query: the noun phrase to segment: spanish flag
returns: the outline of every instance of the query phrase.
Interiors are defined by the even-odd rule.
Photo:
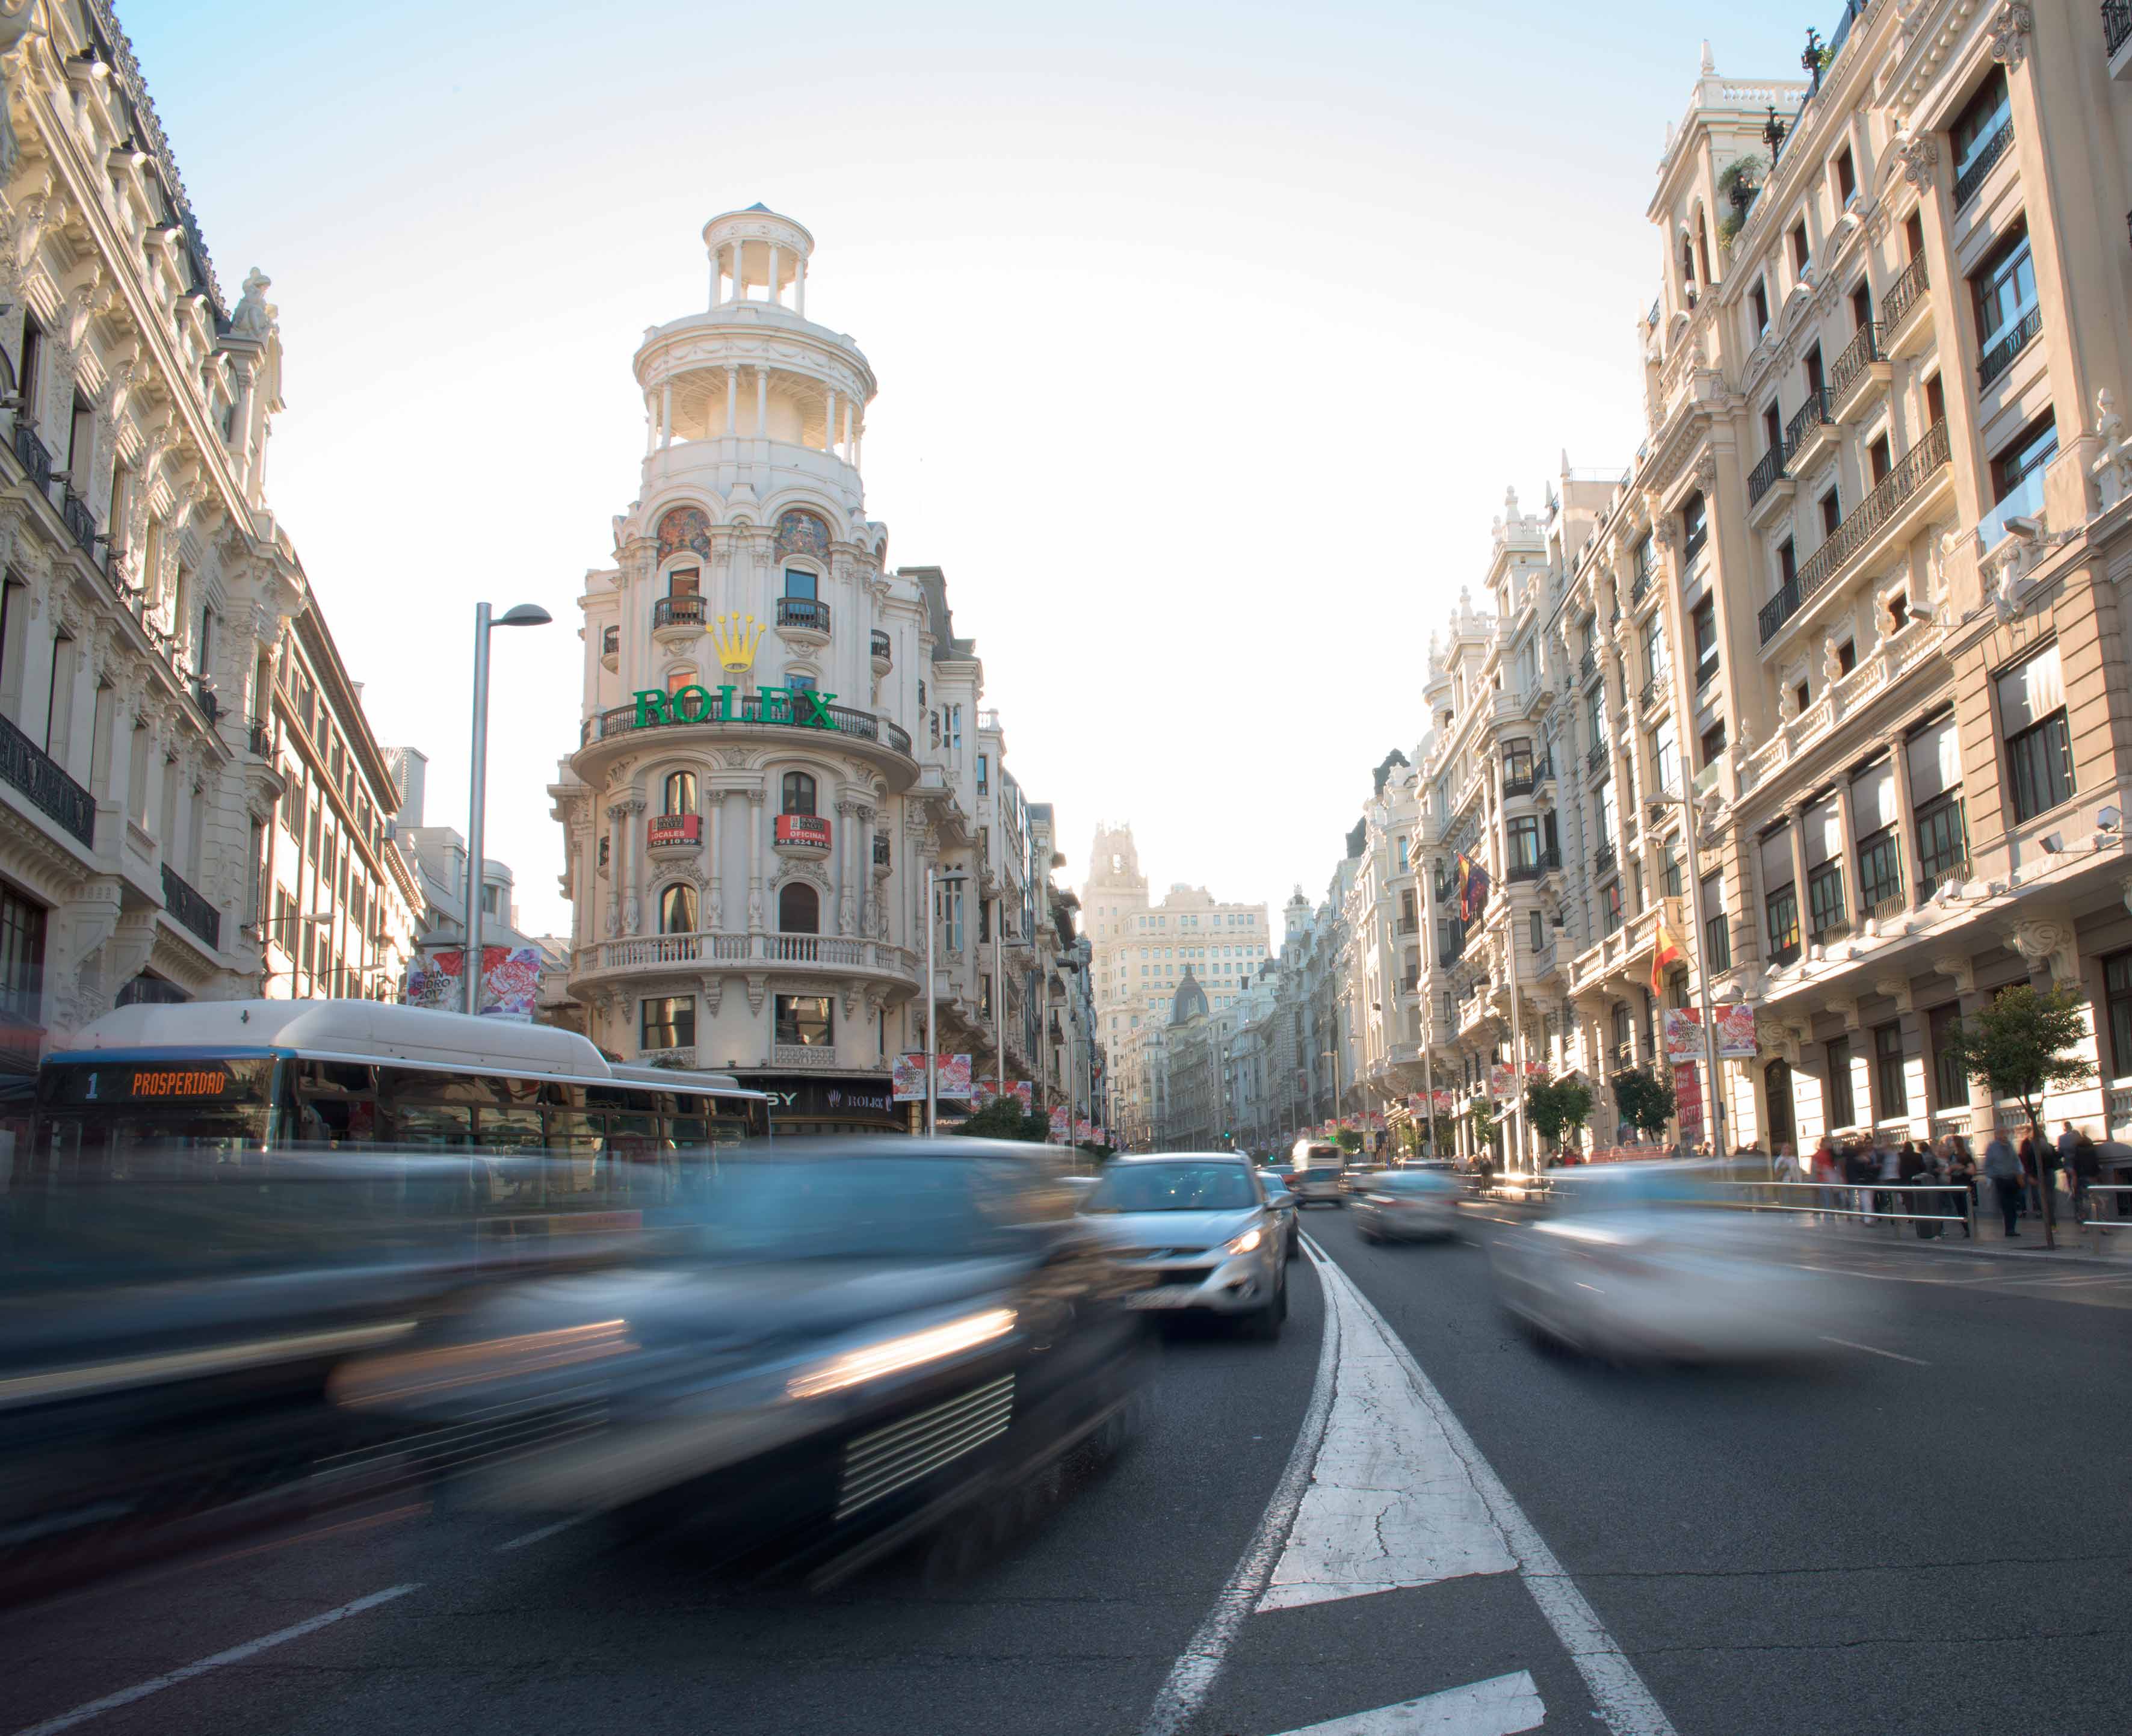
[[[1484,866],[1460,852],[1455,856],[1455,881],[1461,919],[1469,924],[1477,920],[1484,908],[1490,885],[1489,876]]]
[[[1654,998],[1662,994],[1666,969],[1684,959],[1685,949],[1679,931],[1680,899],[1669,897],[1660,900],[1655,928],[1654,954],[1650,980],[1650,990]]]

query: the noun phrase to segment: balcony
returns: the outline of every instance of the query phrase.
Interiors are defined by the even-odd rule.
[[[870,655],[873,672],[877,674],[887,673],[892,666],[892,645],[889,634],[876,628],[870,632]]]
[[[188,679],[186,684],[196,705],[206,722],[212,727],[218,722],[222,709],[218,698],[208,685],[204,677],[196,675]]]
[[[274,755],[275,746],[269,719],[249,716],[246,723],[247,747],[253,757],[271,761]]]
[[[1889,287],[1882,305],[1882,334],[1885,348],[1893,356],[1906,356],[1918,337],[1930,334],[1931,321],[1914,317],[1928,307],[1929,274],[1926,257],[1921,255],[1909,263]]]
[[[1981,355],[1978,366],[1979,389],[1988,387],[2007,371],[2017,357],[2039,335],[2041,328],[2040,309],[2032,307],[2017,323]]]
[[[1608,751],[1606,743],[1603,741],[1594,744],[1587,752],[1586,758],[1587,773],[1597,773],[1606,762]]]
[[[1613,870],[1617,860],[1616,846],[1611,841],[1601,843],[1595,851],[1593,859],[1593,870],[1595,875],[1603,876]]]
[[[1649,592],[1652,586],[1651,571],[1647,565],[1637,568],[1630,589],[1630,605],[1632,609],[1642,602]]]
[[[1580,659],[1577,674],[1579,687],[1589,686],[1598,676],[1598,668],[1594,650],[1587,647]]]
[[[0,776],[25,795],[36,806],[86,848],[94,847],[95,803],[92,796],[8,719],[0,716]]]
[[[1774,599],[1764,606],[1759,614],[1760,643],[1765,648],[1801,608],[1827,586],[1883,530],[1898,519],[1904,509],[1950,461],[1948,427],[1943,420],[1937,423],[1831,534]]]
[[[891,840],[886,834],[876,833],[872,839],[872,866],[876,878],[884,878],[891,872],[892,866]]]
[[[2123,79],[2132,75],[2132,0],[2102,0],[2101,12],[2105,49],[2112,79]]]
[[[833,731],[848,739],[876,744],[908,759],[911,753],[910,737],[900,726],[868,712],[828,703],[825,696],[774,688],[747,694],[695,687],[672,695],[648,690],[630,705],[612,708],[585,720],[581,727],[581,746],[625,736],[641,729],[666,727],[760,727]]]
[[[1639,696],[1639,706],[1641,712],[1648,713],[1655,708],[1669,697],[1671,683],[1663,674],[1647,683]]]
[[[18,415],[13,433],[13,445],[16,456],[39,492],[48,494],[52,476],[50,455],[31,424]]]
[[[614,671],[618,668],[619,630],[618,626],[609,626],[601,630],[600,655],[602,665],[610,671]]]
[[[799,860],[820,860],[829,856],[833,842],[832,823],[826,818],[810,814],[783,813],[774,817],[773,847],[779,855]]]
[[[166,911],[175,921],[200,940],[211,951],[218,949],[220,913],[200,894],[165,863],[161,870]]]
[[[1953,184],[1952,207],[1958,212],[1976,197],[1990,173],[2011,145],[2014,136],[2013,124],[2010,117],[1992,136]]]
[[[1825,386],[1809,391],[1804,402],[1785,425],[1784,434],[1784,463],[1788,472],[1793,473],[1808,467],[1818,452],[1831,425],[1827,389]]]
[[[1747,480],[1748,497],[1750,508],[1760,501],[1776,482],[1787,477],[1786,455],[1781,445],[1772,445],[1750,472]]]
[[[103,564],[98,553],[98,534],[94,517],[86,501],[69,485],[63,491],[60,511],[63,522],[78,545],[89,558],[100,567]]]
[[[795,934],[701,932],[641,937],[599,942],[579,947],[574,959],[574,976],[619,972],[671,972],[679,966],[746,968],[751,965],[885,976],[915,985],[922,972],[918,957],[904,948],[861,938]]]
[[[1830,405],[1837,420],[1845,420],[1851,410],[1869,401],[1870,388],[1885,386],[1892,374],[1892,366],[1881,350],[1881,326],[1870,321],[1861,326],[1851,343],[1837,355],[1829,371]]]
[[[831,631],[831,606],[817,599],[789,597],[777,599],[776,625],[781,632],[825,641]]]
[[[1502,794],[1505,798],[1530,796],[1546,775],[1540,763],[1528,761],[1522,763],[1521,769],[1513,771],[1506,766],[1502,784]]]
[[[1561,864],[1559,848],[1556,846],[1545,848],[1533,861],[1512,863],[1505,879],[1511,884],[1539,880],[1549,872],[1559,870]]]
[[[652,626],[655,635],[684,638],[701,631],[705,619],[704,600],[700,595],[681,594],[657,598],[653,604]]]
[[[1398,919],[1395,928],[1396,934],[1401,937],[1410,937],[1419,933],[1419,924],[1418,917],[1410,915],[1403,915]]]

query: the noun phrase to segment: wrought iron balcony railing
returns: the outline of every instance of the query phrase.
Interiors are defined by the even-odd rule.
[[[778,626],[826,633],[830,631],[831,611],[828,604],[816,599],[785,597],[777,600],[776,621]]]
[[[1786,462],[1796,453],[1803,442],[1816,428],[1830,421],[1827,391],[1826,386],[1809,391],[1806,400],[1785,425],[1784,434],[1784,448]]]
[[[15,454],[31,479],[41,492],[48,492],[52,477],[51,458],[33,427],[18,415],[14,429],[13,446]]]
[[[1761,645],[1766,645],[1807,601],[1817,594],[1925,484],[1937,471],[1950,461],[1948,427],[1943,420],[1936,423],[1824,541],[1774,598],[1763,607],[1758,617]]]
[[[1989,386],[2004,373],[2019,355],[2041,332],[2040,309],[2032,307],[2015,325],[1981,355],[1978,367],[1980,389]]]
[[[166,909],[171,918],[213,949],[218,948],[220,912],[166,864],[162,866],[161,875]]]
[[[2113,60],[2129,39],[2132,41],[2132,0],[2102,0],[2101,11],[2106,55]]]
[[[1747,490],[1750,506],[1758,502],[1784,474],[1787,455],[1781,445],[1772,445],[1750,472],[1747,480]]]
[[[1952,197],[1954,208],[1958,211],[1975,198],[1987,175],[2009,148],[2014,137],[2013,123],[2010,117],[1991,137],[1955,181]]]
[[[1884,360],[1880,346],[1880,326],[1870,321],[1861,325],[1850,343],[1836,357],[1829,370],[1829,390],[1834,402],[1843,403],[1853,386],[1864,378],[1870,364]]]
[[[872,660],[885,663],[892,662],[892,645],[890,635],[876,628],[870,632],[870,655]]]
[[[31,803],[86,846],[94,846],[95,802],[89,791],[76,782],[10,720],[0,716],[0,777],[24,794]]]
[[[1616,846],[1611,842],[1601,842],[1594,853],[1594,873],[1602,875],[1614,869],[1617,858]]]
[[[670,626],[701,626],[704,620],[704,599],[699,595],[681,594],[655,599],[652,623],[655,629]]]
[[[98,535],[94,515],[85,501],[69,485],[64,489],[60,509],[63,521],[78,545],[91,559],[101,564],[97,547]]]
[[[1929,288],[1929,275],[1926,257],[1922,254],[1912,261],[1892,283],[1885,295],[1882,309],[1884,328],[1891,331],[1897,327]]]

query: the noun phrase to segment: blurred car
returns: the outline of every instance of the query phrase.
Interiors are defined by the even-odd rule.
[[[1142,1287],[1129,1301],[1137,1309],[1230,1316],[1257,1336],[1276,1339],[1287,1312],[1284,1250],[1279,1216],[1255,1173],[1243,1158],[1227,1153],[1112,1158],[1098,1187],[1080,1209]]]
[[[1298,1257],[1299,1238],[1296,1198],[1287,1187],[1285,1178],[1277,1171],[1260,1168],[1256,1171],[1281,1231],[1284,1241],[1284,1259],[1291,1261]]]
[[[1374,1165],[1351,1165],[1341,1173],[1338,1185],[1342,1196],[1351,1201],[1376,1178],[1388,1172]]]
[[[990,1500],[1006,1502],[1091,1436],[1116,1441],[1150,1366],[1144,1320],[1127,1307],[1133,1286],[1071,1208],[1074,1198],[1031,1148],[999,1141],[785,1139],[727,1158],[699,1196],[697,1221],[665,1233],[663,1254],[617,1268],[496,1292],[400,1348],[343,1368],[334,1388],[342,1405],[435,1426],[473,1418],[526,1427],[560,1410],[583,1418],[582,1435],[479,1475],[468,1489],[476,1504],[525,1511],[618,1513],[634,1527],[681,1534],[716,1562],[828,1583]]]
[[[1339,1180],[1347,1166],[1347,1155],[1337,1144],[1299,1139],[1291,1153],[1287,1180],[1289,1192],[1294,1196],[1299,1208],[1313,1203],[1329,1203],[1337,1206],[1344,1203]]]
[[[1584,1167],[1558,1178],[1551,1216],[1510,1230],[1491,1243],[1491,1268],[1499,1299],[1506,1308],[1545,1336],[1588,1353],[1622,1359],[1704,1360],[1773,1359],[1822,1353],[1832,1334],[1851,1330],[1860,1307],[1857,1288],[1832,1273],[1798,1265],[1797,1235],[1779,1218],[1725,1209],[1702,1167],[1670,1161]]]
[[[1357,1233],[1366,1240],[1444,1239],[1456,1235],[1458,1220],[1458,1201],[1463,1191],[1448,1167],[1417,1166],[1376,1173],[1350,1203]]]

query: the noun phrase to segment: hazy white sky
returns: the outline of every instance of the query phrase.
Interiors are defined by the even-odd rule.
[[[890,526],[891,561],[944,567],[959,634],[976,638],[1025,791],[1055,803],[1074,881],[1098,818],[1129,818],[1149,877],[1278,905],[1296,882],[1320,894],[1381,758],[1419,734],[1427,635],[1462,585],[1478,582],[1506,484],[1531,501],[1565,447],[1577,467],[1621,466],[1641,438],[1633,323],[1655,293],[1659,247],[1643,216],[1666,122],[1683,111],[1707,33],[1723,71],[1781,76],[1795,66],[1806,20],[1708,3],[1125,4],[756,7],[385,0],[363,7],[119,0],[227,291],[256,263],[273,276],[288,364],[267,482],[382,738],[430,755],[430,821],[463,826],[472,603],[540,602],[558,625],[498,636],[493,694],[488,849],[514,866],[526,924],[567,928],[545,787],[576,738],[581,574],[610,557],[610,519],[635,497],[644,424],[628,362],[643,329],[704,304],[703,221],[760,199],[815,233],[809,314],[860,341],[881,381],[865,447],[869,513]]]

